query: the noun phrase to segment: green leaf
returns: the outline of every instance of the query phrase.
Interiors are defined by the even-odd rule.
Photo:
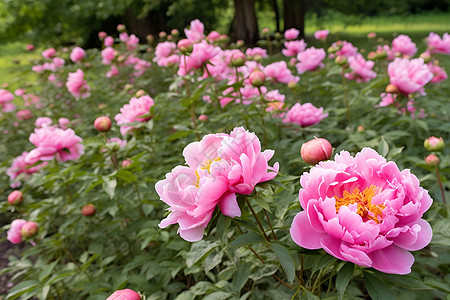
[[[251,263],[247,263],[239,265],[238,269],[234,277],[233,278],[232,284],[233,290],[239,293],[249,278],[249,277],[252,272]]]
[[[270,276],[273,274],[275,274],[278,269],[278,266],[271,264],[266,264],[261,268],[259,268],[249,276],[253,281],[256,281],[260,279],[265,277]]]
[[[117,181],[115,178],[107,177],[103,177],[103,181],[102,186],[104,191],[107,193],[111,200],[112,199],[113,199],[115,194],[115,190],[117,185]]]
[[[251,197],[258,205],[259,206],[265,209],[270,212],[270,207],[268,202],[266,198],[260,196],[254,195]]]
[[[450,247],[450,223],[447,219],[443,219],[437,221],[432,224],[433,232],[433,236],[431,241],[430,244],[438,245],[446,247]]]
[[[352,277],[352,276],[354,269],[354,264],[350,262],[347,262],[339,271],[337,274],[336,281],[336,288],[338,292],[338,299],[341,300],[343,296],[348,285]]]
[[[213,293],[212,293],[204,297],[203,300],[224,300],[229,298],[233,294],[226,292],[222,291],[218,291]]]
[[[13,300],[19,297],[23,294],[35,289],[40,285],[39,281],[35,280],[27,280],[25,281],[20,283],[13,287],[9,293],[7,295],[6,300]]]
[[[287,248],[286,248],[280,244],[276,243],[270,243],[270,245],[273,251],[277,257],[286,275],[287,280],[291,283],[292,283],[295,277],[295,266],[294,261]]]
[[[389,146],[387,142],[386,141],[383,136],[382,136],[378,145],[378,153],[384,157],[386,157],[389,152]]]
[[[395,297],[391,292],[389,287],[379,279],[370,273],[365,271],[363,271],[364,276],[364,280],[366,285],[367,290],[369,294],[373,300],[378,300],[395,299]]]
[[[173,141],[178,139],[181,138],[185,137],[189,135],[194,132],[191,130],[188,130],[184,131],[178,131],[174,133],[167,137],[167,141]]]
[[[186,264],[188,268],[192,267],[193,265],[199,261],[208,254],[212,250],[220,245],[220,242],[216,242],[212,243],[207,241],[202,240],[197,242],[192,243],[191,249],[186,258]]]
[[[217,233],[222,241],[226,240],[225,239],[225,237],[228,231],[227,230],[229,227],[231,223],[231,218],[228,217],[221,214],[217,222],[216,227]]]
[[[39,274],[38,279],[41,283],[42,282],[50,275],[53,270],[53,269],[59,261],[60,260],[57,260],[49,264],[45,267],[42,270]]]
[[[252,245],[257,243],[261,243],[266,241],[263,236],[255,232],[251,231],[241,235],[233,241],[230,245],[230,246],[235,247],[240,247],[246,245]]]

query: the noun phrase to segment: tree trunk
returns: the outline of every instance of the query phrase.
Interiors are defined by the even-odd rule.
[[[300,30],[300,37],[304,39],[304,25],[305,21],[306,1],[308,0],[283,0],[284,12],[284,30],[288,29],[293,28]]]
[[[232,23],[232,27],[231,38],[235,40],[243,40],[246,44],[251,45],[255,45],[259,38],[259,34],[257,21],[254,3],[254,0],[234,0],[235,11],[234,18]]]
[[[276,32],[280,32],[280,20],[279,11],[278,7],[277,0],[273,0],[272,3],[273,8],[275,13],[276,31]]]

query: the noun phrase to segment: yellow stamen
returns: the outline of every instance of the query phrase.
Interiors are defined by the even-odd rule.
[[[335,196],[336,201],[335,205],[336,209],[336,212],[338,212],[340,207],[344,205],[347,206],[351,204],[357,204],[357,213],[364,218],[363,220],[371,219],[377,223],[379,223],[378,217],[382,212],[386,205],[375,205],[371,203],[372,198],[376,195],[377,191],[376,186],[372,185],[362,192],[356,187],[351,194],[350,192],[344,191],[342,199]]]
[[[220,161],[221,159],[222,158],[218,157],[212,160],[212,161],[208,159],[204,165],[200,167],[200,169],[205,170],[207,170],[209,174],[210,173],[210,169],[211,165],[214,161]],[[197,170],[196,169],[195,173],[197,180],[195,184],[194,185],[198,188],[199,186],[200,176]]]

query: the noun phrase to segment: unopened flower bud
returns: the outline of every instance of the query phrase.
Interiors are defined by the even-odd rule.
[[[240,51],[235,53],[231,56],[231,60],[230,61],[232,66],[235,67],[239,67],[244,65],[245,63],[246,57],[244,53]]]
[[[399,92],[397,86],[396,86],[392,84],[388,84],[386,87],[385,91],[387,92],[385,93],[397,93]]]
[[[372,51],[368,53],[368,59],[371,60],[375,60],[377,57],[377,53],[373,51]]]
[[[138,98],[143,96],[147,94],[146,93],[143,89],[141,89],[139,90],[135,93],[136,98],[137,97]]]
[[[153,43],[154,39],[154,36],[152,34],[148,34],[146,37],[146,39],[149,44]]]
[[[360,132],[364,132],[365,130],[365,128],[361,125],[360,124],[357,128],[357,131]]]
[[[8,204],[15,206],[21,204],[23,200],[23,194],[21,191],[15,190],[8,195],[7,200]]]
[[[182,54],[188,54],[192,52],[193,48],[193,44],[191,40],[186,39],[182,39],[177,43],[177,47]]]
[[[38,228],[37,223],[29,221],[22,226],[21,231],[21,235],[26,238],[30,238],[36,235],[38,231]]]
[[[287,86],[288,86],[289,89],[293,89],[296,88],[297,84],[295,81],[289,81]]]
[[[436,166],[438,165],[440,161],[438,157],[436,155],[432,154],[428,155],[425,159],[425,163],[430,166]]]
[[[131,165],[133,162],[132,160],[128,158],[129,159],[124,159],[126,160],[122,161],[121,167],[122,165],[122,168],[127,169],[129,169]]]
[[[332,53],[334,53],[338,51],[339,49],[339,47],[337,46],[330,46],[327,50],[327,52],[331,54]]]
[[[101,41],[102,41],[107,37],[107,33],[103,31],[102,31],[98,33],[98,36]]]
[[[244,46],[245,42],[242,40],[237,40],[236,43],[236,47],[240,47]]]
[[[105,116],[100,116],[102,117],[98,117],[94,122],[94,125],[95,129],[101,132],[106,132],[110,130],[112,125],[111,119],[109,117]]]
[[[121,33],[125,32],[126,30],[126,29],[125,25],[121,24],[118,24],[117,27],[117,31]]]
[[[250,74],[249,79],[250,83],[255,87],[260,87],[264,84],[265,80],[265,75],[261,70],[257,69],[256,69]]]
[[[128,83],[124,85],[124,90],[127,91],[133,88],[133,85],[129,83]]]
[[[159,38],[161,39],[165,39],[167,37],[167,33],[163,31],[162,30],[159,34]]]
[[[206,122],[207,120],[208,122],[208,116],[203,114],[199,116],[198,119],[198,120]]]
[[[332,146],[326,139],[320,138],[316,138],[305,143],[301,147],[301,156],[303,160],[309,164],[314,165],[322,161],[327,160],[331,157],[332,153]]]
[[[176,37],[180,34],[179,33],[178,29],[172,29],[171,31],[171,35],[175,37]]]
[[[421,54],[420,53],[420,58],[422,58],[426,64],[427,63],[431,60],[431,54],[427,51],[425,52]]]
[[[96,210],[94,204],[87,204],[83,206],[81,210],[82,215],[87,216],[91,216],[95,214]]]
[[[347,62],[347,58],[344,56],[337,56],[335,59],[335,63],[340,66],[342,66],[346,64]]]
[[[116,291],[107,298],[106,300],[120,300],[124,299],[129,300],[141,300],[141,295],[138,293],[130,289],[125,289],[121,290],[118,290]]]
[[[424,141],[424,146],[427,150],[432,152],[435,151],[440,151],[446,146],[442,137],[438,138],[433,136]]]
[[[261,34],[268,34],[270,32],[269,28],[265,27],[266,28],[263,28],[261,32],[263,33]]]

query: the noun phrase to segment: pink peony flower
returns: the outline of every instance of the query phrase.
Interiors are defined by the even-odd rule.
[[[7,238],[11,243],[15,244],[19,244],[23,239],[21,232],[21,230],[23,226],[27,221],[22,219],[15,219],[17,220],[13,220],[7,233]]]
[[[221,52],[220,48],[209,44],[203,41],[204,42],[198,43],[193,45],[193,49],[192,53],[188,56],[182,56],[180,62],[178,73],[179,76],[184,76],[192,70],[201,68],[211,59]]]
[[[106,300],[141,300],[141,295],[138,293],[130,289],[124,289],[122,290],[118,290],[116,291],[107,298]]]
[[[68,76],[67,83],[66,81],[66,86],[68,90],[72,95],[78,99],[81,98],[85,98],[90,96],[90,87],[84,79],[84,74],[82,70],[81,69],[77,69],[77,71],[73,73],[69,73]]]
[[[382,100],[381,101],[376,107],[383,107],[388,106],[395,103],[395,100],[397,96],[397,94],[387,93],[382,93],[380,96]]]
[[[111,65],[110,70],[106,73],[106,77],[109,78],[115,76],[117,76],[119,74],[119,70],[118,69],[115,65]]]
[[[346,150],[335,156],[335,160],[320,163],[301,176],[300,181],[302,188],[299,193],[300,204],[304,210],[297,214],[293,221],[290,231],[292,239],[303,248],[312,249],[322,248],[330,254],[342,260],[352,262],[361,266],[372,267],[382,272],[398,274],[408,274],[415,259],[409,251],[422,249],[430,242],[432,235],[431,226],[421,218],[426,210],[431,206],[432,200],[427,191],[419,186],[419,180],[408,170],[400,171],[394,162],[388,162],[371,148],[365,148],[353,157]]]
[[[288,57],[291,57],[296,56],[303,51],[304,51],[307,45],[304,41],[303,38],[302,40],[296,41],[288,41],[284,42],[284,45],[286,49],[282,49],[282,54]]]
[[[326,56],[325,50],[321,48],[317,49],[313,47],[311,47],[302,52],[298,54],[297,59],[300,61],[296,65],[297,70],[299,74],[302,74],[307,71],[313,71],[317,69],[318,68],[323,67],[323,63],[322,62],[323,60]]]
[[[331,157],[333,151],[332,146],[328,140],[321,138],[315,138],[301,145],[301,156],[304,161],[309,164],[314,165],[322,161],[327,160]]]
[[[180,56],[178,55],[177,44],[167,41],[158,44],[155,49],[155,56],[154,61],[160,66],[165,66],[165,67],[174,65],[178,64],[180,60]]]
[[[439,37],[439,35],[432,32],[430,32],[429,37],[428,35],[427,42],[428,48],[431,53],[450,54],[450,36],[448,33],[444,33],[442,38]]]
[[[201,40],[205,37],[204,32],[204,25],[200,20],[196,19],[190,22],[190,29],[184,29],[185,34],[187,38],[188,39],[194,41],[192,42],[197,42]]]
[[[114,38],[110,36],[108,36],[104,39],[104,43],[105,47],[112,47],[114,44]]]
[[[372,69],[375,63],[374,61],[366,61],[362,55],[358,53],[357,55],[348,58],[349,67],[351,68],[351,72],[344,75],[346,79],[355,80],[358,82],[365,82],[369,81],[377,76],[377,75]]]
[[[154,104],[153,100],[150,96],[146,95],[139,98],[132,98],[129,103],[124,105],[120,110],[120,113],[115,116],[116,123],[121,126],[120,129],[121,134],[124,135],[135,127],[126,124],[134,122],[146,122],[152,118],[151,116],[141,117],[139,116],[147,115],[150,113],[150,109]]]
[[[300,33],[300,31],[294,28],[292,28],[285,31],[284,36],[287,40],[296,40]]]
[[[320,40],[325,41],[329,33],[329,30],[325,29],[323,30],[319,30],[314,33],[314,37],[318,40]]]
[[[84,58],[86,54],[85,50],[80,47],[76,46],[78,47],[73,48],[73,49],[70,55],[70,58],[73,62],[78,63],[76,62],[81,62],[83,58]]]
[[[351,56],[356,55],[358,48],[353,46],[350,42],[344,41],[342,41],[342,44],[340,48],[336,53],[336,56],[343,56],[347,58]],[[337,44],[335,43],[333,43],[332,47]]]
[[[0,89],[0,105],[3,111],[6,112],[14,111],[16,108],[16,106],[12,103],[11,102],[14,98],[14,94],[4,89]]]
[[[248,48],[245,53],[248,59],[258,60],[262,58],[268,57],[267,50],[259,47],[255,47],[253,48]]]
[[[215,31],[211,31],[207,36],[207,40],[211,42],[215,42],[220,40],[221,38],[221,34],[219,32]]]
[[[188,166],[176,166],[171,173],[166,174],[166,179],[157,182],[155,188],[162,201],[170,205],[168,218],[163,219],[159,225],[162,229],[174,223],[179,223],[178,232],[183,239],[193,242],[203,239],[203,232],[211,218],[217,205],[223,214],[230,217],[240,216],[241,212],[236,199],[236,193],[248,195],[252,193],[257,183],[273,179],[278,173],[278,162],[272,168],[267,163],[275,152],[271,150],[261,151],[261,146],[257,136],[241,127],[237,127],[229,134],[208,134],[201,141],[191,143],[184,149],[183,154]]]
[[[417,52],[417,48],[415,43],[413,42],[412,41],[410,37],[406,35],[399,35],[399,36],[395,38],[392,42],[392,46],[391,53],[396,57],[400,56],[405,58],[409,58],[413,56]],[[393,59],[393,57],[390,58]]]
[[[391,84],[395,85],[401,93],[405,94],[409,94],[417,92],[424,93],[424,87],[433,77],[433,73],[429,70],[428,66],[424,63],[423,59],[419,58],[410,60],[405,58],[396,58],[393,62],[389,63],[388,69],[388,73],[390,80]]]
[[[114,48],[110,47],[107,47],[101,51],[102,59],[102,64],[109,65],[110,65],[113,60],[114,60],[115,56],[115,52]]]
[[[67,126],[70,122],[70,120],[66,118],[63,117],[58,119],[58,123],[60,127],[60,128],[65,129],[67,128]]]
[[[268,77],[270,77],[273,81],[287,84],[291,82],[298,82],[300,78],[297,76],[293,76],[290,70],[289,70],[285,61],[279,61],[268,65],[264,68],[264,74]]]
[[[23,194],[22,192],[18,190],[15,190],[9,194],[7,198],[7,201],[9,205],[15,206],[21,204],[23,201]]]
[[[36,131],[29,136],[29,141],[37,147],[28,153],[25,158],[25,162],[28,164],[32,164],[38,162],[39,160],[43,161],[47,161],[55,159],[58,161],[63,162],[70,160],[77,160],[85,152],[82,143],[81,145],[82,139],[71,129],[63,129],[50,126],[48,127],[34,129]]]
[[[131,51],[137,48],[139,44],[139,38],[137,37],[133,34],[131,34],[126,42],[127,50]]]
[[[436,64],[434,64],[430,62],[428,65],[428,66],[430,70],[433,74],[433,79],[432,77],[431,83],[437,83],[445,80],[449,77],[448,76],[446,72],[445,69]]]
[[[286,114],[283,120],[283,123],[292,123],[300,125],[301,127],[305,127],[317,124],[324,118],[328,116],[328,113],[323,113],[323,108],[317,108],[310,103],[306,103],[302,105],[299,103],[297,103],[293,106],[292,106]]]
[[[38,117],[35,122],[35,126],[38,127],[46,127],[52,124],[52,120],[48,117]]]
[[[16,118],[19,120],[23,120],[30,119],[32,116],[32,112],[30,110],[26,109],[22,110],[21,110],[16,113]]]
[[[56,50],[54,48],[50,48],[45,50],[40,54],[46,59],[50,59],[56,55]]]
[[[11,187],[15,188],[20,186],[21,182],[18,177],[22,174],[21,178],[26,178],[33,173],[37,172],[47,164],[46,162],[33,166],[34,163],[29,163],[25,162],[25,159],[28,154],[29,153],[25,151],[19,156],[13,159],[11,166],[7,169],[6,173],[10,179],[10,183]]]

